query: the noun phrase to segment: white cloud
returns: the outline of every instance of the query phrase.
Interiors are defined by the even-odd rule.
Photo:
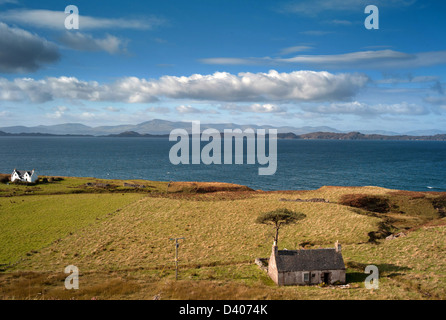
[[[280,59],[280,61],[290,63],[304,63],[317,64],[332,65],[343,64],[372,63],[392,60],[411,59],[411,55],[391,50],[381,50],[379,51],[364,51],[341,54],[333,55],[302,55],[291,58],[284,59]]]
[[[429,96],[424,98],[424,101],[428,103],[439,107],[444,110],[446,110],[446,96]]]
[[[145,110],[148,112],[164,114],[169,113],[172,111],[167,107],[150,107]]]
[[[11,73],[31,72],[41,68],[44,64],[53,63],[59,60],[60,56],[56,45],[37,35],[16,27],[10,27],[4,23],[0,22],[0,72]]]
[[[103,38],[95,38],[91,35],[78,32],[67,32],[58,40],[63,44],[68,47],[75,50],[86,51],[105,51],[111,54],[121,53],[126,52],[126,47],[127,41],[108,34]]]
[[[309,46],[299,45],[301,46],[294,46],[285,48],[280,51],[281,56],[282,55],[285,55],[298,52],[307,51],[313,49],[313,47]]]
[[[384,50],[371,51],[361,51],[341,54],[325,55],[298,55],[294,57],[288,58],[253,57],[249,58],[207,58],[199,60],[203,63],[209,64],[232,65],[248,65],[252,64],[263,65],[293,64],[302,65],[307,65],[328,68],[347,68],[356,67],[386,70],[390,68],[412,68],[446,64],[446,51],[426,52],[422,52],[414,54],[409,54],[388,49]]]
[[[256,103],[249,106],[248,110],[249,110],[256,113],[276,113],[285,112],[286,110],[286,108],[282,107],[272,104],[260,104]]]
[[[286,13],[294,13],[315,16],[320,13],[326,11],[353,11],[364,10],[365,6],[371,3],[361,0],[299,0],[286,3],[280,7],[279,11]],[[397,8],[409,6],[415,3],[417,0],[374,0],[373,4],[377,6],[386,7],[395,7]]]
[[[4,12],[0,12],[0,19],[4,21],[20,24],[29,25],[34,27],[61,30],[65,30],[64,20],[69,14],[65,14],[64,10],[58,11],[27,9],[22,9],[20,10],[9,10]],[[142,19],[109,18],[94,17],[83,15],[80,7],[79,12],[79,26],[81,30],[103,29],[107,30],[112,29],[125,29],[148,30],[152,29],[165,23],[163,19],[153,16]]]
[[[436,76],[412,76],[409,75],[405,76],[398,76],[384,77],[386,78],[380,80],[376,80],[375,83],[384,84],[392,84],[413,83],[421,83],[436,82],[440,80],[440,78]]]
[[[312,36],[321,36],[333,33],[333,31],[315,30],[306,30],[308,31],[303,31],[299,32],[300,34]]]
[[[177,106],[175,109],[178,113],[187,114],[199,114],[197,113],[204,114],[218,114],[218,112],[212,109],[200,109],[193,107],[189,105],[179,105],[181,106]]]
[[[109,111],[114,112],[118,112],[122,111],[122,109],[111,106],[108,106],[103,109]]]
[[[176,107],[176,111],[180,113],[201,113],[201,111],[199,109],[192,107],[189,105],[181,105]]]
[[[220,57],[215,57],[213,58],[205,58],[199,59],[199,61],[205,64],[222,65],[254,65],[258,64],[263,65],[272,64],[273,60],[273,59],[268,57],[262,58],[257,58],[253,57],[247,58],[242,58]]]
[[[243,105],[227,104],[221,107],[220,109],[225,110],[237,111],[242,112],[263,113],[282,113],[287,111],[288,110],[284,107],[273,104],[264,104],[254,103],[256,104],[247,105]]]
[[[108,84],[100,84],[95,81],[81,81],[74,77],[50,77],[39,80],[24,78],[9,80],[0,78],[0,100],[43,102],[58,99],[96,101],[106,101],[132,103],[144,103],[157,101],[161,99],[187,99],[205,101],[222,101],[231,102],[244,101],[248,102],[301,101],[337,101],[351,98],[370,81],[368,77],[362,74],[334,74],[327,72],[303,71],[296,71],[288,73],[282,73],[272,70],[267,73],[240,73],[236,75],[225,72],[218,72],[207,75],[195,74],[188,77],[164,76],[158,79],[148,80],[135,77],[127,77]]]
[[[16,0],[0,0],[0,5],[5,4],[18,4],[18,1]]]
[[[334,103],[322,105],[306,105],[301,107],[304,111],[322,114],[349,114],[363,116],[394,115],[424,115],[429,113],[429,111],[426,107],[416,104],[412,104],[405,102],[393,104],[377,104],[371,105],[363,102],[353,101],[354,102],[340,103]]]
[[[87,120],[91,120],[95,119],[96,115],[94,113],[90,112],[82,112],[79,116],[80,119]]]
[[[64,106],[58,106],[54,108],[53,109],[53,113],[52,113],[45,115],[49,118],[55,119],[59,119],[63,117],[65,113],[65,112],[69,110],[68,107]]]
[[[347,20],[343,20],[333,19],[335,20],[331,20],[329,23],[336,25],[339,25],[348,26],[352,25],[352,22]]]

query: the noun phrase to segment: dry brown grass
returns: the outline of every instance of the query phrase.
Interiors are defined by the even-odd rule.
[[[392,191],[388,193],[388,195],[393,196],[402,196],[407,197],[412,200],[417,199],[422,199],[426,197],[426,193],[425,192],[407,191],[403,190],[399,190],[397,191]]]
[[[224,191],[215,191],[217,192],[203,193],[197,193],[199,194],[191,193],[152,193],[147,195],[147,197],[158,198],[163,198],[180,200],[197,201],[227,201],[247,199],[254,197],[259,193],[256,191],[240,191],[236,192]]]
[[[349,206],[362,209],[368,211],[380,213],[387,213],[390,209],[389,201],[386,197],[364,194],[345,194],[340,198],[339,203],[343,205]]]
[[[69,290],[65,288],[64,282],[68,275],[63,273],[31,272],[15,272],[0,275],[0,299],[32,300],[51,299],[64,300],[73,300],[108,299],[112,298],[117,299],[122,299],[140,290],[140,286],[135,279],[114,273],[108,274],[79,274],[79,290],[73,289]]]
[[[316,246],[332,246],[336,240],[346,245],[359,242],[368,242],[368,232],[377,230],[380,219],[356,214],[347,207],[332,203],[288,202],[279,201],[285,194],[253,193],[248,198],[229,200],[198,201],[186,199],[146,197],[136,202],[110,217],[63,239],[59,242],[44,249],[17,267],[32,270],[62,270],[67,265],[73,264],[85,271],[126,269],[131,268],[158,269],[172,265],[174,250],[173,243],[168,238],[185,236],[186,240],[181,244],[180,255],[181,263],[187,265],[208,264],[221,265],[227,263],[253,261],[257,257],[269,255],[272,241],[273,230],[267,226],[256,224],[255,220],[260,213],[285,207],[291,210],[305,213],[308,217],[296,225],[284,227],[281,231],[281,246],[289,248],[298,248],[300,243],[310,242]]]
[[[167,193],[150,194],[121,210],[69,235],[26,259],[6,273],[0,274],[0,299],[151,299],[156,296],[162,299],[445,299],[445,218],[439,219],[430,199],[435,195],[414,198],[412,193],[389,194],[392,190],[374,187],[355,188],[341,187],[324,187],[313,191],[262,192],[258,191],[220,191],[203,194]],[[255,258],[270,255],[273,231],[266,226],[256,224],[255,220],[259,213],[283,207],[304,213],[308,216],[298,224],[284,227],[280,235],[280,248],[298,249],[300,243],[309,243],[308,248],[331,247],[336,240],[340,241],[344,258],[348,264],[347,277],[351,287],[347,289],[311,287],[277,287],[254,263]],[[354,193],[387,196],[400,207],[389,213],[375,216],[365,215],[362,211],[336,203],[343,195]],[[404,237],[389,241],[380,240],[373,244],[368,243],[370,232],[376,232],[385,218],[401,219],[401,225],[426,223]],[[364,288],[364,265],[375,264],[380,268],[380,290],[371,291]],[[64,267],[75,264],[81,272],[79,291],[65,290],[63,286]],[[180,281],[174,281],[174,243],[168,239],[179,236],[187,238],[180,245]],[[296,199],[326,198],[330,203],[282,201]],[[421,219],[419,212],[426,212],[426,218]]]
[[[211,182],[170,182],[167,189],[167,192],[174,193],[182,192],[185,193],[207,193],[223,191],[254,191],[250,188],[242,185],[233,184],[229,183]]]

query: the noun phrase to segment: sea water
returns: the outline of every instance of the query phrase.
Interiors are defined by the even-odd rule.
[[[0,173],[11,173],[13,169],[28,170],[35,169],[39,175],[89,177],[123,179],[140,179],[166,181],[213,181],[234,183],[248,186],[254,189],[271,190],[298,190],[315,189],[325,185],[342,186],[377,186],[395,189],[423,191],[446,191],[446,141],[379,141],[357,140],[278,140],[277,149],[277,169],[275,174],[270,176],[258,176],[258,165],[236,164],[207,165],[203,164],[185,165],[173,165],[169,160],[169,150],[176,142],[171,142],[166,138],[92,137],[68,137],[64,136],[24,137],[14,136],[12,137],[0,137]]]

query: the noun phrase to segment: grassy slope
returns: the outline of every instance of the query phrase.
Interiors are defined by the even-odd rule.
[[[41,249],[56,240],[64,237],[92,223],[142,197],[142,195],[134,194],[85,194],[75,195],[64,195],[21,196],[13,197],[0,197],[0,239],[1,246],[0,251],[0,264],[13,263],[23,257]]]
[[[255,224],[254,220],[260,212],[283,207],[305,212],[307,219],[301,223],[283,229],[281,246],[294,248],[301,242],[310,240],[317,245],[332,247],[336,239],[345,244],[368,241],[367,233],[377,228],[379,219],[356,214],[336,204],[284,203],[277,200],[281,195],[258,194],[245,199],[213,201],[209,199],[202,201],[147,197],[135,203],[106,220],[66,238],[53,247],[49,247],[32,259],[30,267],[39,271],[58,270],[69,263],[87,270],[142,268],[153,269],[171,266],[173,245],[169,238],[181,236],[187,238],[181,246],[181,263],[191,266],[225,264],[229,263],[252,262],[257,257],[269,255],[272,236],[271,229],[266,226]]]
[[[0,298],[41,298],[44,293],[47,297],[88,299],[92,297],[123,299],[127,298],[148,299],[159,293],[163,299],[365,299],[371,298],[390,299],[406,299],[445,298],[445,219],[439,219],[429,200],[433,195],[427,193],[420,197],[375,187],[352,188],[325,187],[312,191],[284,192],[223,192],[208,194],[150,194],[142,199],[135,197],[132,203],[120,211],[97,220],[92,217],[88,226],[74,230],[68,235],[40,250],[0,276]],[[338,289],[313,287],[277,287],[253,262],[255,257],[269,257],[272,232],[267,226],[254,224],[258,213],[282,207],[304,212],[308,217],[298,224],[285,227],[280,234],[279,246],[294,249],[304,242],[309,247],[331,247],[337,239],[341,242],[347,269],[347,279],[351,287],[347,289]],[[345,193],[364,193],[386,196],[391,200],[392,211],[381,216],[334,203]],[[380,239],[376,245],[369,242],[369,233],[379,229],[384,220],[395,225],[389,229],[396,232],[417,225],[407,236],[388,241]],[[75,292],[64,290],[61,282],[65,277],[62,271],[69,263],[78,266],[81,272],[81,289]],[[371,291],[364,288],[364,269],[367,264],[376,264],[380,271],[380,289]],[[173,257],[174,247],[170,237],[185,236],[180,248],[181,281],[174,281]],[[21,199],[43,203],[48,196],[0,198],[9,215],[15,204],[8,205],[8,201]],[[92,209],[86,207],[83,211],[86,217],[95,212],[111,212],[95,208],[122,194],[103,195]],[[291,199],[325,198],[331,203],[279,201],[284,198]],[[61,195],[59,199],[78,199],[81,195]],[[437,226],[419,226],[434,221]],[[18,247],[22,238],[15,238]],[[21,289],[25,283],[29,290]],[[35,216],[30,214],[28,222]],[[84,196],[100,196],[94,194]]]
[[[0,197],[8,196],[31,195],[64,194],[92,193],[127,192],[145,192],[165,192],[168,182],[163,182],[139,180],[111,180],[92,178],[59,177],[61,181],[47,183],[43,183],[35,185],[26,185],[8,184],[0,183]],[[146,188],[138,188],[126,187],[123,183],[127,183],[135,185],[144,185]],[[108,187],[96,186],[99,184],[108,184]],[[51,177],[40,176],[40,180]],[[92,186],[88,186],[89,183],[94,185]]]

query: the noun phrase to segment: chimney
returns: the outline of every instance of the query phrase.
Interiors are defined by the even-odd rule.
[[[278,256],[278,248],[276,243],[274,240],[272,247],[272,253],[274,256]]]
[[[338,239],[335,243],[335,248],[336,252],[341,253],[341,246],[338,241]]]

